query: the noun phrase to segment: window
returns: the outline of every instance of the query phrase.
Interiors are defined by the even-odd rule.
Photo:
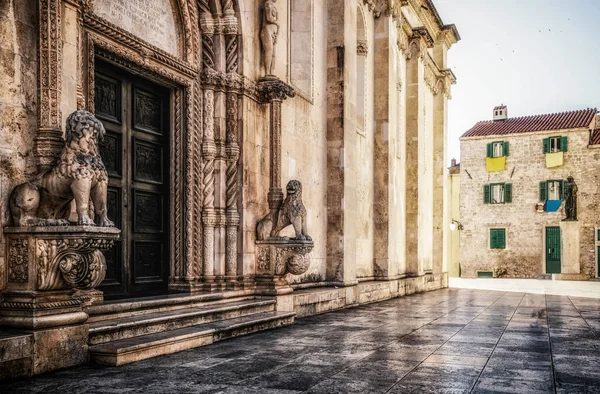
[[[484,185],[484,204],[501,204],[508,203],[512,202],[512,184],[492,184],[488,185]]]
[[[543,145],[544,153],[567,152],[568,140],[566,136],[557,136],[553,137],[550,137],[543,140]]]
[[[498,116],[498,111],[495,111],[495,115]]]
[[[551,200],[564,200],[564,186],[565,180],[549,180],[540,182],[540,201]]]
[[[502,109],[501,111],[500,109],[500,115],[504,114],[503,113]]]
[[[487,143],[487,158],[496,158],[506,156],[508,156],[509,152],[509,143],[506,141],[495,141],[497,142]]]
[[[493,228],[491,229],[490,230],[490,249],[505,249],[506,247],[506,230],[503,228]]]

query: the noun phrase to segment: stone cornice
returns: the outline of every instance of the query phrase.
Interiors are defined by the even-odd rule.
[[[455,25],[451,24],[444,24],[432,0],[401,0],[401,6],[411,7],[414,13],[422,23],[424,28],[427,30],[430,36],[438,38],[443,33],[448,32],[449,37],[442,37],[449,47],[454,43],[460,40],[460,36]]]
[[[412,38],[415,39],[421,38],[429,48],[433,47],[434,43],[434,40],[427,29],[423,27],[412,28]]]

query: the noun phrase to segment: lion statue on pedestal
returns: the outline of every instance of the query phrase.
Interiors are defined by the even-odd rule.
[[[290,225],[294,226],[295,235],[295,239],[301,241],[310,241],[311,237],[306,233],[306,217],[307,213],[304,205],[302,201],[302,185],[300,181],[296,180],[292,180],[288,182],[286,189],[287,194],[285,199],[277,212],[275,224],[271,213],[267,214],[257,225],[257,236],[259,240],[265,240],[269,238],[278,237],[280,232],[285,228]]]
[[[90,197],[93,203],[95,217],[99,226],[113,227],[114,223],[107,218],[107,193],[108,175],[98,150],[98,142],[104,138],[105,130],[101,122],[88,111],[79,110],[72,113],[66,120],[66,139],[65,146],[54,167],[33,181],[18,185],[12,192],[9,199],[9,206],[15,226],[43,226],[70,225],[68,219],[71,201],[75,200],[78,225],[91,226],[96,225],[90,216],[89,205]]]

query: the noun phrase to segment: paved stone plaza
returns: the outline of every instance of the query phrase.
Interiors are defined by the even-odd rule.
[[[1,393],[122,393],[283,393],[501,393],[600,393],[600,299],[461,289],[444,289],[298,320],[294,326],[243,337],[188,351],[115,368],[92,367],[74,368],[0,386]]]

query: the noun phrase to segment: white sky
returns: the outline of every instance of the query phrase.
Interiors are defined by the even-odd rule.
[[[598,76],[600,69],[600,0],[433,0],[445,24],[455,23],[462,39],[449,50],[448,64],[457,76],[457,84],[452,87],[452,99],[449,105],[448,148],[448,161],[453,157],[459,158],[459,137],[478,121],[491,119],[493,107],[502,103],[508,106],[509,117],[523,116],[588,108],[600,108],[600,84]]]

